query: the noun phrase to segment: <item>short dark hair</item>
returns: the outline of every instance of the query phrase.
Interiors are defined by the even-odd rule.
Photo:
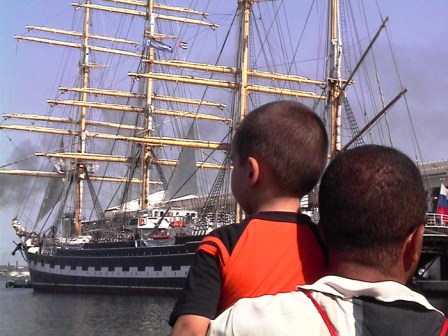
[[[232,143],[236,150],[241,164],[250,156],[264,161],[274,175],[279,186],[285,193],[302,197],[311,191],[317,183],[326,165],[328,152],[328,138],[325,127],[317,114],[305,105],[292,101],[279,101],[266,104],[249,113],[236,130]]]
[[[416,165],[403,153],[395,149],[377,145],[366,145],[348,150],[340,154],[330,163],[323,176],[320,184],[319,197],[320,224],[330,251],[347,252],[348,257],[363,263],[379,267],[388,267],[398,260],[398,249],[412,231],[425,222],[426,194],[420,173]]]

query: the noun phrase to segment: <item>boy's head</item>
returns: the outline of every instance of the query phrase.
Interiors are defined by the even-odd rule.
[[[235,169],[246,164],[250,157],[263,165],[278,189],[285,195],[300,198],[310,192],[317,183],[327,162],[328,144],[328,137],[324,126],[321,120],[311,109],[300,103],[291,101],[279,101],[266,104],[249,113],[236,130],[232,144],[232,158]]]
[[[366,145],[349,150],[340,154],[330,163],[323,176],[320,184],[319,197],[320,225],[329,249],[330,257],[335,252],[344,254],[344,259],[375,268],[387,273],[391,266],[396,264],[400,257],[400,250],[410,234],[424,223],[426,203],[426,195],[419,170],[407,156],[399,151],[388,147],[373,145]]]

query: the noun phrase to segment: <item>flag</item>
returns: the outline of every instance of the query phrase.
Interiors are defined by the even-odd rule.
[[[163,51],[169,52],[173,52],[172,47],[162,42],[156,40],[150,39],[149,38],[148,43],[147,41],[148,45],[156,49]]]
[[[446,186],[445,188],[444,184],[441,184],[440,194],[439,195],[437,209],[437,213],[439,214],[443,214],[448,215],[448,208],[447,191]]]
[[[184,41],[179,40],[179,43],[178,44],[180,48],[184,49],[188,49],[188,43]]]
[[[438,214],[442,215],[444,223],[448,223],[448,205],[447,194],[447,190],[443,183],[441,185],[437,208],[437,214]]]

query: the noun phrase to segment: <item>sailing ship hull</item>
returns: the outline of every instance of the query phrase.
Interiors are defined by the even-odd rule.
[[[99,248],[94,246],[79,248],[60,248],[54,254],[32,253],[26,252],[33,290],[44,291],[85,292],[102,293],[138,293],[159,294],[174,293],[182,289],[196,250],[200,240],[200,236],[185,237],[183,242],[177,242],[169,245],[149,246],[131,246],[136,242],[130,242],[126,246],[120,245],[115,247]]]

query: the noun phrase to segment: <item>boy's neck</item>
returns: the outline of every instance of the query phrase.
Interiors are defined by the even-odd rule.
[[[278,198],[271,199],[261,203],[257,208],[256,206],[254,213],[257,213],[269,211],[290,212],[296,213],[300,211],[300,199],[296,197],[276,197]]]

